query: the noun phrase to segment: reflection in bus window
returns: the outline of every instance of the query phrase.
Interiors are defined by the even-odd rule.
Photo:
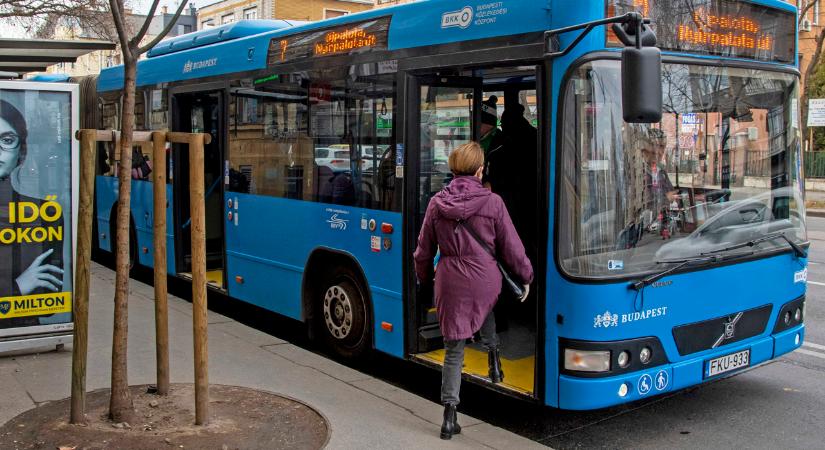
[[[270,77],[254,88],[233,87],[230,108],[229,191],[378,209],[399,210],[401,199],[400,181],[396,180],[394,74],[377,74],[373,63],[359,66],[347,66],[324,71]]]
[[[600,61],[581,65],[566,89],[564,120],[563,164],[561,173],[560,258],[565,271],[580,276],[618,276],[654,270],[659,262],[696,256],[704,252],[744,242],[768,233],[782,231],[795,240],[804,241],[799,160],[799,133],[796,79],[791,75],[753,70],[670,64],[663,66],[664,119],[653,125],[624,124],[620,106],[614,99],[621,96],[620,67],[617,61]],[[755,251],[772,250],[787,244],[780,240],[763,243]]]

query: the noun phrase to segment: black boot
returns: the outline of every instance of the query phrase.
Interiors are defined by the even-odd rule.
[[[489,377],[492,383],[500,383],[504,380],[504,375],[503,371],[501,367],[500,356],[500,352],[498,348],[488,351],[488,355]]]
[[[440,439],[447,440],[451,439],[454,434],[460,434],[461,428],[457,421],[457,408],[455,404],[444,403],[444,417],[440,435]]]

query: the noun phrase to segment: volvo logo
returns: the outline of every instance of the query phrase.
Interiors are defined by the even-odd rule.
[[[739,312],[734,316],[728,318],[724,323],[724,331],[715,342],[711,348],[716,348],[721,345],[727,340],[733,339],[735,336],[735,329],[738,322],[741,318],[743,316],[743,312]]]

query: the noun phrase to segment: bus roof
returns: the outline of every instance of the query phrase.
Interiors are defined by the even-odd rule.
[[[510,0],[506,1],[474,0],[423,0],[415,2],[353,14],[311,23],[276,20],[241,21],[228,25],[196,32],[165,40],[150,51],[147,58],[138,62],[138,86],[209,77],[266,68],[270,41],[274,38],[391,16],[386,49],[395,50],[543,31],[559,26],[571,25],[564,20],[593,20],[604,14],[604,1],[584,2],[568,17],[557,12],[570,7],[567,0]],[[123,66],[102,69],[98,82],[98,90],[102,92],[121,89],[123,85]],[[788,11],[796,11],[795,7],[780,0],[756,0],[755,3]],[[443,23],[452,12],[456,16],[469,9],[470,22],[464,23]],[[551,6],[557,3],[556,14],[551,17]]]
[[[230,25],[199,31],[161,42],[148,57],[138,63],[138,86],[213,76],[266,68],[268,52],[271,38],[383,17],[391,17],[387,46],[389,50],[409,48],[548,30],[550,23],[550,1],[524,0],[486,2],[459,0],[424,0],[416,2],[368,11],[310,23],[278,21],[240,21]],[[477,8],[489,7],[481,13],[475,13],[474,21],[487,20],[463,28],[459,26],[442,27],[442,17],[445,13],[458,12],[478,2]],[[123,84],[123,66],[102,69],[98,83],[99,92],[120,89]],[[194,45],[193,42],[210,42],[205,45]]]

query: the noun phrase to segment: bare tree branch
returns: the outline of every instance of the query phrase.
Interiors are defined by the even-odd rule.
[[[130,41],[130,45],[134,47],[139,46],[140,42],[145,36],[150,26],[153,19],[158,6],[161,0],[153,0],[152,4],[145,20],[140,29]]]
[[[153,47],[165,37],[174,26],[175,26],[185,7],[189,0],[181,0],[177,10],[171,20],[166,24],[164,28],[157,36],[144,46],[137,48],[135,54],[139,55],[144,53]],[[157,3],[159,0],[155,0]]]
[[[121,8],[121,4],[116,0],[109,0],[111,12],[114,20],[115,28],[116,28],[123,58],[125,62],[128,57],[131,61],[132,56],[131,49],[129,46],[128,36],[125,25],[125,16]]]
[[[820,0],[808,0],[807,4],[799,10],[798,17],[798,22],[800,25],[807,14],[807,12]],[[797,2],[797,6],[798,4],[800,2]]]
[[[82,23],[88,21],[91,17],[102,14],[108,14],[108,5],[106,0],[0,0],[0,24],[15,24],[36,35],[46,38],[53,37],[49,30],[54,30],[63,23]]]

